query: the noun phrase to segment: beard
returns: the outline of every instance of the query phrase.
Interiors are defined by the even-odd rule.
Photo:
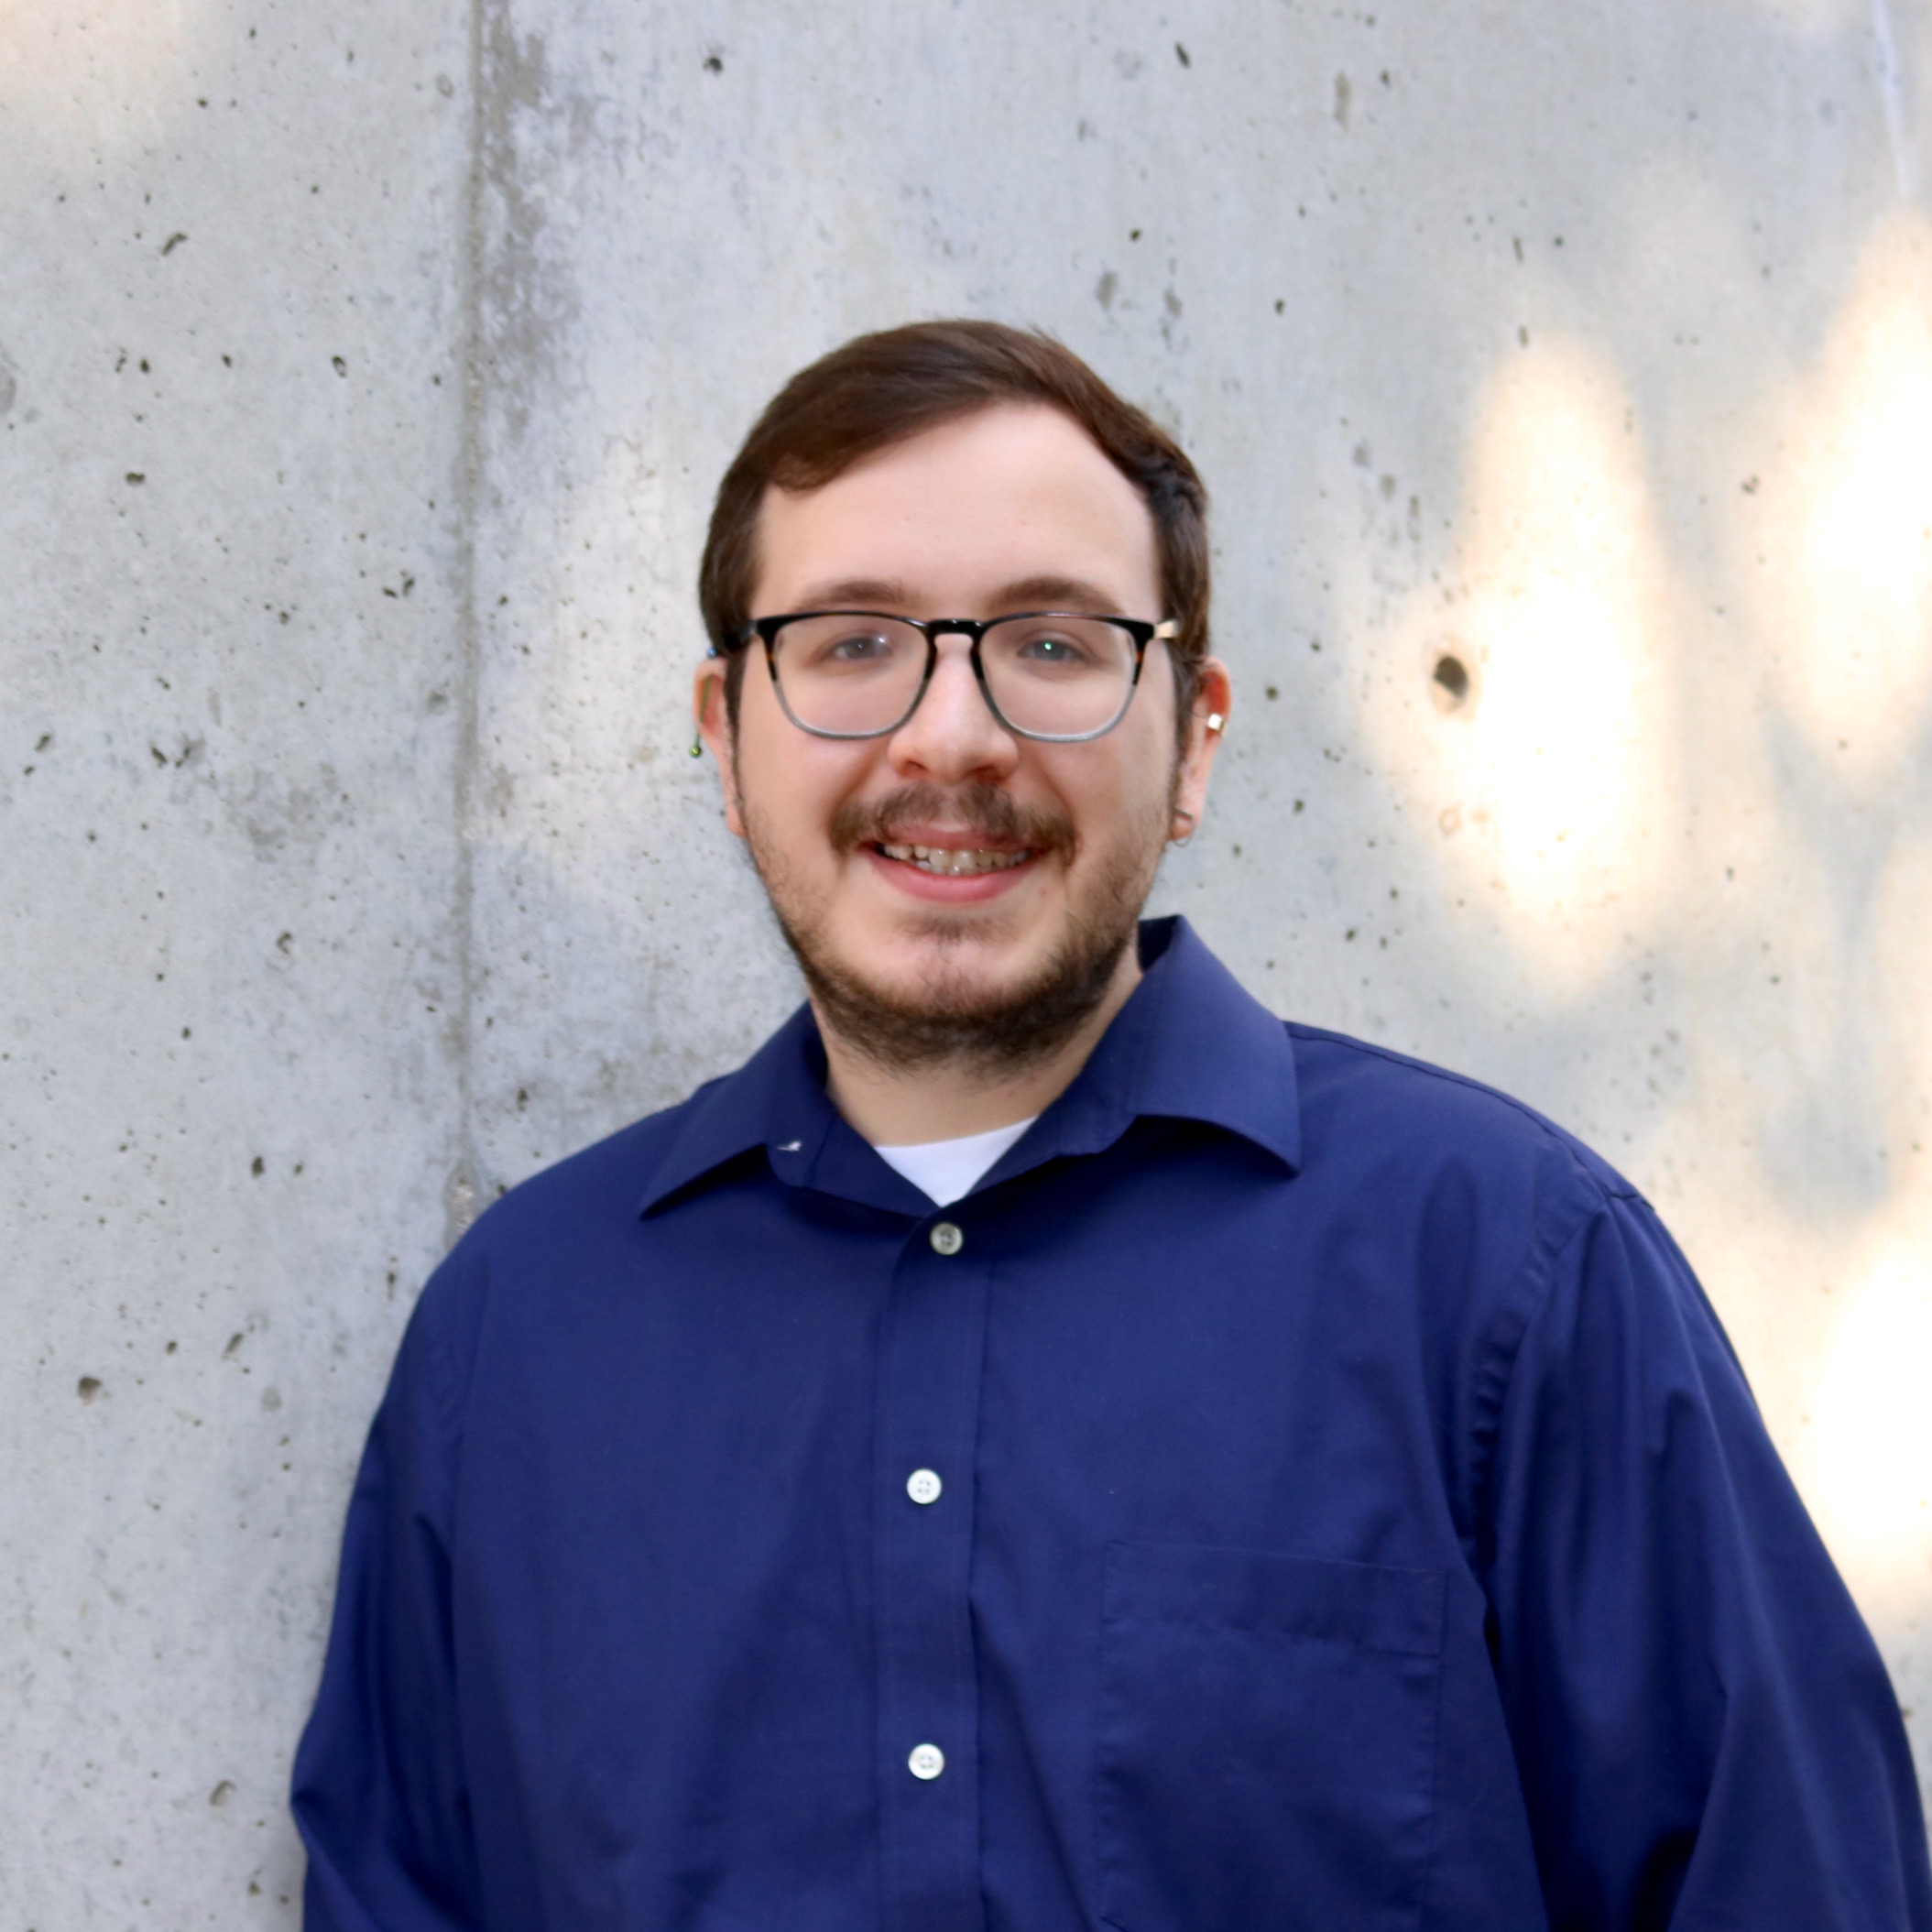
[[[934,907],[901,927],[930,948],[930,961],[914,987],[885,985],[835,950],[823,911],[800,891],[753,814],[746,813],[747,843],[778,923],[802,973],[823,1021],[855,1051],[889,1071],[904,1071],[944,1065],[975,1081],[992,1081],[1048,1059],[1075,1035],[1105,999],[1137,927],[1164,845],[1172,801],[1142,838],[1127,838],[1086,883],[1049,957],[1034,974],[1017,983],[1000,984],[971,967],[984,925]],[[895,824],[943,821],[990,843],[1023,846],[1035,856],[1029,863],[1072,866],[1079,851],[1074,827],[1066,817],[1020,803],[994,785],[977,783],[954,790],[910,784],[868,804],[842,806],[831,824],[833,846],[842,857],[866,845],[891,842]]]

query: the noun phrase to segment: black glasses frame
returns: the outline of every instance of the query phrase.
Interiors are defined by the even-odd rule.
[[[929,686],[938,660],[938,639],[944,635],[964,635],[969,641],[969,660],[983,700],[1001,727],[1020,738],[1046,743],[1081,743],[1095,740],[1116,728],[1131,704],[1150,643],[1172,640],[1178,633],[1177,622],[1170,617],[1158,623],[1090,612],[1042,611],[1006,613],[988,620],[956,618],[920,620],[884,611],[836,609],[780,614],[749,620],[728,649],[734,651],[762,640],[773,687],[785,715],[798,728],[821,738],[849,741],[883,737],[901,729],[915,713]],[[982,660],[981,643],[986,631],[1001,623],[1055,617],[1080,618],[1109,624],[1130,635],[1135,649],[1132,676],[1119,709],[1107,724],[1077,735],[1033,732],[1013,723],[1001,710],[991,691]],[[923,636],[927,651],[925,668],[905,711],[890,725],[867,732],[835,731],[807,724],[794,714],[784,693],[776,655],[777,634],[787,625],[824,617],[878,618],[907,626]]]

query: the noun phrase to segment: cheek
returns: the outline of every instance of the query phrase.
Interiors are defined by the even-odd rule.
[[[1102,768],[1070,776],[1068,800],[1088,838],[1111,843],[1136,842],[1147,836],[1150,825],[1164,825],[1169,813],[1174,760],[1172,740],[1144,730],[1119,748],[1120,755]]]
[[[792,847],[822,841],[840,804],[862,787],[873,759],[861,750],[809,738],[783,719],[754,718],[748,715],[742,719],[736,762],[738,793],[746,810],[757,818],[766,837]]]

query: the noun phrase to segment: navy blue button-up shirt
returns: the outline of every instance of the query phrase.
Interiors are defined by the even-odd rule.
[[[942,1211],[879,1159],[828,1104],[818,1036],[802,1011],[739,1073],[533,1179],[485,1213],[429,1284],[410,1324],[353,1495],[326,1674],[295,1770],[311,1932],[1473,1932],[1642,1927],[1858,1932],[1932,1927],[1922,1816],[1900,1717],[1876,1653],[1777,1460],[1719,1323],[1650,1207],[1600,1160],[1523,1108],[1467,1081],[1267,1014],[1180,922],[1143,929],[1147,975],[1076,1080],[965,1199]]]

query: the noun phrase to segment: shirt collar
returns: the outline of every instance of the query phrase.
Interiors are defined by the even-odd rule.
[[[1300,1166],[1300,1131],[1293,1051],[1285,1027],[1244,990],[1183,918],[1144,921],[1139,930],[1143,977],[1074,1082],[978,1184],[992,1185],[1061,1154],[1093,1154],[1109,1147],[1142,1115],[1189,1119],[1233,1132],[1266,1151],[1293,1173]],[[824,1052],[808,1006],[800,1008],[737,1073],[707,1086],[693,1097],[643,1195],[639,1211],[649,1216],[678,1193],[760,1147],[778,1178],[916,1217],[933,1211],[929,1198],[883,1162],[834,1109],[824,1091]]]
[[[1291,1171],[1300,1170],[1301,1139],[1293,1047],[1284,1023],[1250,997],[1181,916],[1141,922],[1142,979],[1074,1082],[1013,1152],[1016,1155],[1052,1129],[1054,1152],[1088,1155],[1109,1146],[1140,1116],[1193,1119],[1239,1135],[1271,1153]],[[990,1178],[1009,1171],[1004,1161]]]

